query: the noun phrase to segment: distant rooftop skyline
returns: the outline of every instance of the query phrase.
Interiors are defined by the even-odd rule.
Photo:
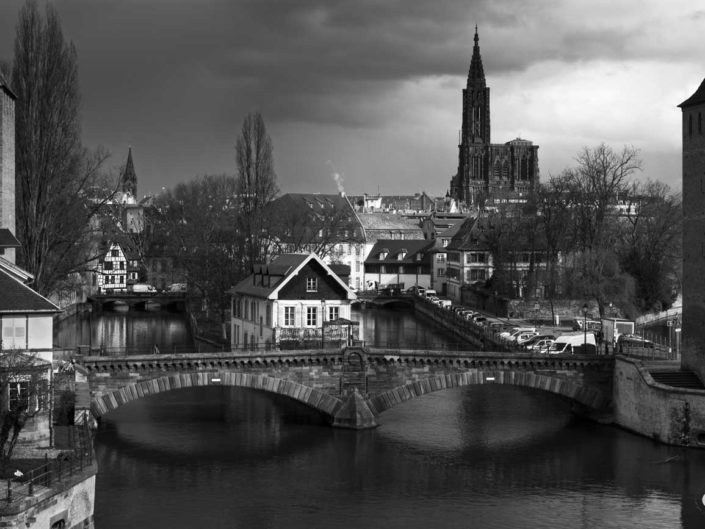
[[[461,96],[471,59],[475,24],[480,34],[485,75],[492,94],[492,142],[521,137],[540,145],[539,164],[542,181],[572,165],[579,149],[604,142],[616,148],[631,144],[642,151],[645,178],[658,179],[677,189],[681,187],[681,137],[679,104],[694,92],[705,77],[705,10],[686,0],[665,3],[654,0],[583,1],[453,0],[437,3],[420,0],[384,0],[356,3],[311,0],[306,2],[194,0],[55,0],[66,37],[77,45],[83,106],[83,139],[88,146],[104,145],[112,154],[109,165],[118,169],[132,152],[140,197],[203,174],[235,173],[234,144],[245,114],[260,109],[272,137],[278,181],[282,192],[362,193],[394,195],[425,191],[432,196],[444,196],[458,163],[457,148],[462,106]],[[11,61],[17,15],[23,0],[0,2],[0,60]]]

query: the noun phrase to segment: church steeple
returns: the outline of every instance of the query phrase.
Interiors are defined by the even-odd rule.
[[[131,147],[129,147],[127,161],[121,182],[122,192],[125,194],[129,194],[136,199],[137,180],[132,157]]]
[[[468,80],[467,84],[468,88],[473,88],[477,89],[486,87],[486,83],[482,61],[480,53],[477,24],[475,28],[473,53],[468,74]]]

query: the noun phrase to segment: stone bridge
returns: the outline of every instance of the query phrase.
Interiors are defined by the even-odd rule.
[[[282,395],[300,402],[323,414],[333,426],[361,429],[377,426],[377,417],[389,408],[422,395],[451,388],[481,384],[498,384],[520,386],[553,393],[574,402],[578,411],[602,414],[611,410],[614,357],[600,356],[510,354],[506,353],[393,350],[349,348],[341,351],[285,351],[262,354],[224,353],[126,356],[122,357],[83,357],[79,361],[86,371],[90,395],[90,411],[96,419],[125,404],[151,395],[183,388],[220,385],[250,388]]]
[[[163,308],[173,308],[184,312],[188,298],[185,293],[175,293],[170,292],[160,293],[144,293],[126,293],[100,294],[87,298],[99,311],[105,308],[113,308],[119,305],[125,305],[131,308],[145,310],[149,304]]]

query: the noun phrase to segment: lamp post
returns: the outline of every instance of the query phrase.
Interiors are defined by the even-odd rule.
[[[582,308],[584,317],[583,330],[584,328],[584,343],[583,354],[586,354],[587,350],[586,349],[586,343],[587,329],[586,322],[588,307],[587,303],[585,303]]]

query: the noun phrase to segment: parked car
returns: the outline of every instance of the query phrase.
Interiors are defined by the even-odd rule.
[[[551,340],[555,340],[555,335],[548,333],[538,333],[532,338],[523,344],[527,347],[528,347],[541,340],[549,339]]]
[[[654,348],[654,343],[638,335],[632,334],[623,334],[618,337],[617,343],[617,347],[619,352],[623,352],[624,349],[633,348]]]
[[[168,286],[167,290],[168,292],[177,293],[182,293],[187,291],[187,284],[185,283],[174,283]]]
[[[535,341],[528,345],[526,345],[527,350],[533,352],[543,353],[547,353],[555,340],[548,338],[542,338],[542,339]]]
[[[522,345],[533,338],[534,337],[538,335],[536,334],[538,333],[529,331],[530,332],[524,332],[517,335],[513,341],[515,341],[518,345]]]
[[[537,328],[533,327],[512,327],[500,333],[500,338],[509,339],[513,335],[515,335],[521,332],[527,332],[531,331],[535,332]]]

